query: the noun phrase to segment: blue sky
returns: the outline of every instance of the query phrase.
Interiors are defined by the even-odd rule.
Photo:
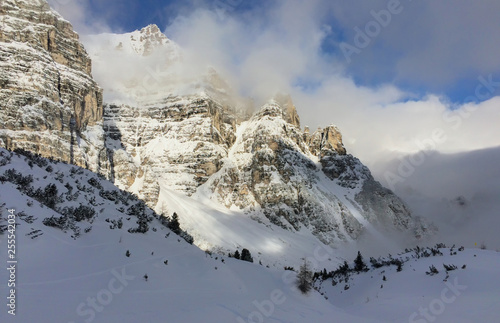
[[[166,26],[169,21],[174,15],[176,10],[169,10],[169,7],[176,7],[176,1],[164,1],[144,0],[140,1],[132,0],[109,0],[105,1],[97,0],[88,1],[88,9],[92,19],[99,20],[104,20],[113,30],[120,31],[132,31],[143,27],[149,24],[153,23],[159,26]]]

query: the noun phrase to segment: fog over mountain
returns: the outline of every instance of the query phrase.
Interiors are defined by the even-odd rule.
[[[436,238],[448,242],[454,242],[470,246],[484,244],[494,250],[500,248],[500,241],[497,231],[500,221],[499,211],[500,207],[500,181],[500,169],[497,165],[500,161],[500,147],[453,154],[445,154],[434,151],[426,151],[424,159],[413,155],[401,156],[373,165],[374,174],[388,187],[390,187],[409,204],[415,214],[421,215],[437,224],[440,228],[440,233]],[[422,160],[421,164],[412,164],[412,160]]]

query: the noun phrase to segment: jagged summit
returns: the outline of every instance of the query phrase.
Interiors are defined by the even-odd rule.
[[[170,42],[170,40],[161,31],[156,24],[152,24],[143,28],[139,31],[132,32],[130,36],[131,44],[134,50],[140,55],[147,56],[151,54],[154,50],[161,47]]]
[[[123,104],[131,106],[147,106],[160,104],[169,100],[173,97],[196,96],[203,98],[210,97],[227,107],[245,114],[242,110],[247,110],[250,101],[241,99],[231,88],[220,74],[211,66],[198,67],[185,60],[180,47],[173,41],[167,38],[156,25],[151,25],[139,30],[124,34],[116,34],[106,33],[97,35],[85,36],[88,49],[96,67],[95,79],[104,87],[106,101],[116,105]]]
[[[292,100],[292,97],[288,94],[279,93],[277,94],[276,94],[273,100],[282,108],[285,114],[285,120],[291,124],[292,124],[300,128],[300,119],[297,112],[296,108]]]
[[[308,143],[312,154],[321,158],[330,151],[334,151],[341,155],[345,155],[347,153],[342,141],[342,135],[338,127],[332,124],[333,125],[328,126],[323,129],[319,127],[311,136],[308,131],[305,131],[305,139]]]
[[[267,116],[272,117],[280,117],[288,123],[297,127],[300,128],[300,119],[297,112],[290,95],[278,93],[280,94],[277,94],[265,104],[264,104],[256,114],[255,117],[260,118]]]
[[[139,30],[136,30],[128,33],[122,34],[105,33],[96,35],[86,36],[91,38],[95,44],[88,44],[90,45],[89,49],[92,55],[98,56],[102,52],[107,52],[114,50],[118,53],[123,52],[140,56],[148,56],[154,53],[155,51],[168,49],[173,52],[178,50],[177,45],[163,34],[157,25],[151,24]],[[165,57],[171,60],[180,53],[172,53],[171,57]]]

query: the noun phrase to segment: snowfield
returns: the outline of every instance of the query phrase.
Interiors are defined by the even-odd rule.
[[[456,255],[451,255],[448,248],[440,249],[444,256],[431,256],[427,258],[412,259],[414,252],[400,255],[401,259],[411,258],[402,265],[402,272],[397,272],[396,266],[384,267],[359,274],[354,274],[347,284],[343,282],[332,287],[331,280],[323,282],[321,290],[333,305],[359,317],[382,322],[496,322],[500,321],[500,310],[498,306],[500,299],[500,282],[498,278],[500,266],[500,252],[476,249],[466,249],[460,252],[455,248]],[[431,276],[426,274],[431,266],[435,266],[439,273]],[[457,269],[447,273],[443,265],[456,265]],[[350,286],[348,290],[344,290],[346,284]]]
[[[142,212],[148,216],[148,230],[144,233],[129,233],[141,218],[136,214],[127,214],[127,203],[133,207],[137,202],[129,193],[121,192],[109,182],[88,171],[69,165],[28,158],[2,149],[0,159],[0,197],[1,213],[0,258],[7,267],[8,230],[5,225],[10,209],[16,216],[16,301],[15,316],[9,314],[7,304],[11,289],[6,286],[11,278],[8,269],[0,272],[0,290],[4,304],[0,313],[0,322],[262,322],[495,322],[499,320],[500,282],[498,278],[500,254],[494,251],[475,249],[455,250],[452,256],[449,249],[440,249],[443,255],[416,258],[413,251],[396,256],[404,261],[401,272],[393,265],[350,275],[347,284],[343,281],[332,286],[331,279],[314,281],[317,289],[304,296],[295,286],[296,272],[258,263],[259,255],[254,254],[254,263],[205,252],[186,242],[159,221],[149,208]],[[33,175],[31,186],[34,190],[55,183],[59,197],[53,209],[31,197],[37,195],[7,180],[4,172],[12,168],[24,176]],[[62,208],[81,204],[93,206],[97,214],[79,222],[70,214],[66,231],[43,224],[44,219],[61,215]],[[305,255],[317,267],[334,251],[318,248]],[[449,272],[447,280],[443,264],[456,265],[457,269]],[[431,277],[425,273],[432,264],[440,271]],[[69,185],[73,187],[72,194],[67,193]],[[353,259],[346,259],[352,268]],[[119,196],[113,202],[110,196]],[[256,236],[255,244],[261,243]],[[119,218],[123,224],[118,227]]]

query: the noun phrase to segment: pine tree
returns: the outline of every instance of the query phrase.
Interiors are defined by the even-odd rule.
[[[301,266],[299,272],[297,276],[297,286],[300,291],[304,294],[306,294],[311,290],[312,286],[312,278],[313,276],[308,263],[305,259],[304,262]]]
[[[241,260],[242,260],[246,261],[251,262],[253,263],[253,259],[249,250],[245,248],[242,251],[241,256]]]
[[[338,271],[340,274],[345,275],[349,272],[349,265],[346,260],[345,262],[344,260],[344,264],[340,266],[339,265]]]
[[[238,250],[236,250],[233,256],[235,259],[240,259],[240,254]]]
[[[174,212],[167,225],[170,230],[176,234],[179,235],[181,231],[180,226],[179,220],[178,219],[178,215]]]
[[[366,265],[363,260],[363,258],[361,255],[360,251],[359,250],[356,258],[354,261],[355,267],[354,265],[354,270],[358,272],[364,271],[368,269]]]

